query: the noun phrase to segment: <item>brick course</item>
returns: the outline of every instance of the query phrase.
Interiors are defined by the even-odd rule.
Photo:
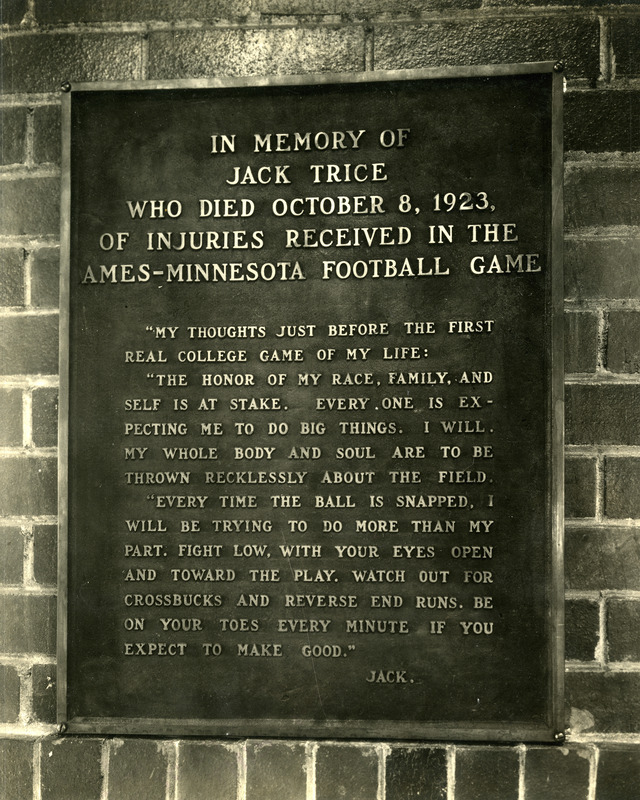
[[[35,34],[31,36],[8,36],[5,40],[1,60],[5,91],[9,93],[32,92],[56,93],[65,81],[75,82],[141,79],[141,40],[137,34],[56,33],[52,34]]]
[[[375,69],[403,69],[449,65],[521,62],[563,59],[572,76],[597,78],[599,70],[599,29],[594,19],[548,17],[540,16],[528,18],[525,25],[515,19],[478,20],[461,22],[447,22],[418,25],[380,25],[376,27]]]
[[[192,78],[207,77],[278,74],[360,70],[364,63],[364,38],[361,28],[334,29],[329,28],[299,29],[295,27],[269,30],[254,30],[248,29],[190,32],[152,33],[149,42],[149,77],[153,79],[172,77]]]

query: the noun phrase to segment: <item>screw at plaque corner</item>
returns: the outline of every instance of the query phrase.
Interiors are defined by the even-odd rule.
[[[61,84],[60,89],[63,92],[67,93],[71,91],[71,85],[69,81],[66,81]]]
[[[564,742],[566,737],[564,732],[557,732],[554,737],[554,740],[558,743],[562,743]]]
[[[58,725],[57,731],[59,735],[64,735],[67,731],[68,728],[66,723],[63,722]]]
[[[553,68],[554,72],[558,73],[563,72],[565,67],[564,62],[560,61],[559,61],[554,64]]]

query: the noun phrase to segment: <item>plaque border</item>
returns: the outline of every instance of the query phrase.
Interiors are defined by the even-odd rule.
[[[60,380],[58,452],[58,530],[57,669],[57,729],[59,734],[185,736],[242,738],[402,740],[493,742],[565,742],[564,677],[564,370],[563,351],[564,331],[563,230],[563,62],[538,62],[362,72],[222,78],[83,82],[62,84],[62,141],[60,263]],[[68,719],[68,570],[68,473],[70,320],[71,132],[71,98],[74,92],[229,88],[399,82],[417,80],[493,77],[551,73],[551,224],[548,244],[548,263],[552,272],[549,317],[551,339],[548,436],[550,446],[548,480],[550,530],[548,602],[548,719],[540,725],[505,722],[488,723],[428,721],[272,719],[187,719],[92,717]]]

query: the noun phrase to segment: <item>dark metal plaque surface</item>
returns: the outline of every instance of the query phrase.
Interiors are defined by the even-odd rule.
[[[77,86],[66,96],[61,436],[60,722],[71,732],[550,740],[561,731],[561,550],[562,466],[560,77],[546,64],[459,70],[237,82]]]

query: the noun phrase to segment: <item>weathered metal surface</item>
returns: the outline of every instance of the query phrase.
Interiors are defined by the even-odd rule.
[[[559,79],[550,64],[450,72],[347,76],[197,85],[73,87],[66,99],[65,272],[61,470],[62,561],[59,715],[70,731],[254,735],[551,740],[561,728],[561,267],[559,255]]]

